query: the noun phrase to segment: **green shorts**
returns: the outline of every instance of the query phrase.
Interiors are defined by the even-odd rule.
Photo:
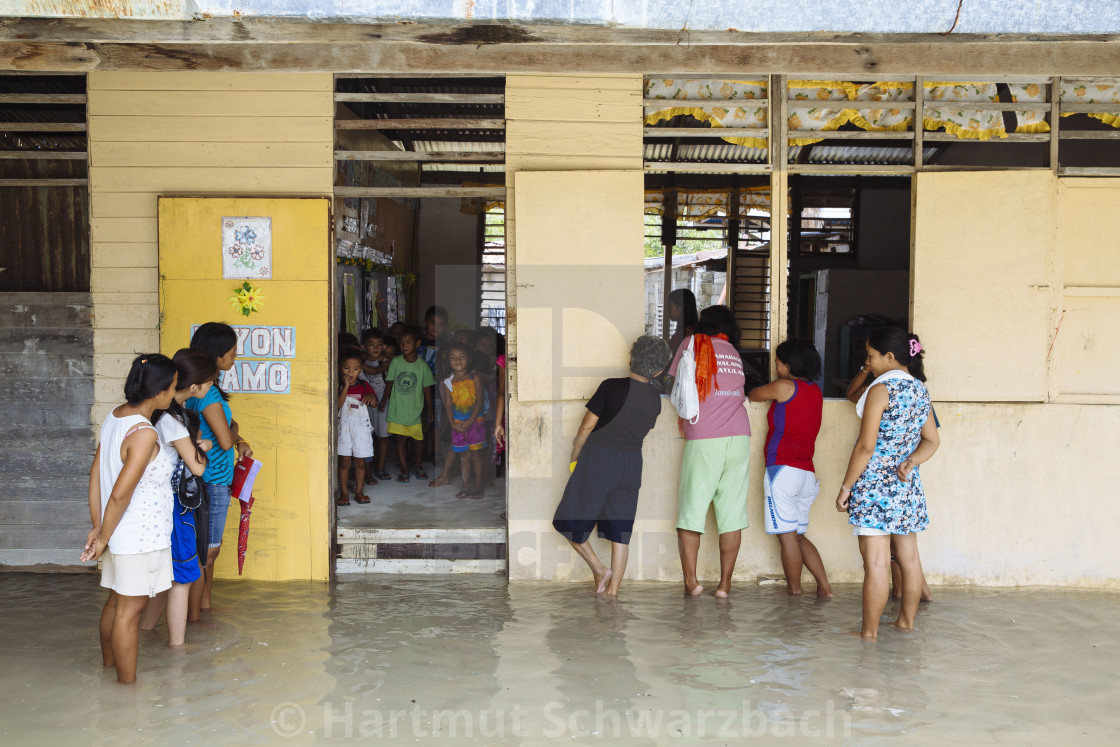
[[[678,529],[704,533],[709,504],[714,506],[717,528],[720,533],[740,530],[749,527],[746,508],[748,468],[750,449],[750,436],[731,436],[686,441],[680,472]]]

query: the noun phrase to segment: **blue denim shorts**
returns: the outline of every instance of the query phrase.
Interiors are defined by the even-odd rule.
[[[226,521],[231,500],[230,486],[206,483],[206,487],[209,498],[209,548],[221,548]]]

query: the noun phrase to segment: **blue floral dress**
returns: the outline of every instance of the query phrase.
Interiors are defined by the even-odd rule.
[[[849,509],[849,521],[853,526],[879,529],[894,534],[908,534],[926,529],[929,523],[924,492],[918,468],[913,468],[908,482],[901,481],[896,472],[897,467],[912,454],[920,441],[920,432],[931,411],[929,394],[922,382],[912,378],[894,378],[881,382],[888,389],[889,403],[882,416],[874,453],[863,473],[853,486]]]

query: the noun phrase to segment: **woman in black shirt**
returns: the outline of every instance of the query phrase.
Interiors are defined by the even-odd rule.
[[[602,382],[587,404],[587,410],[573,443],[570,465],[572,472],[553,520],[553,527],[564,536],[592,570],[597,593],[616,596],[628,559],[628,545],[633,528],[642,474],[642,443],[661,412],[661,399],[658,389],[649,381],[665,368],[671,356],[669,346],[659,337],[641,336],[630,349],[630,377],[609,379]],[[600,561],[587,539],[597,526],[599,536],[612,542],[611,563],[609,568]]]

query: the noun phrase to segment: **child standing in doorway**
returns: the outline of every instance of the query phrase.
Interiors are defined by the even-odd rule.
[[[385,381],[384,375],[388,369],[391,357],[385,353],[386,348],[383,337],[379,330],[375,329],[364,332],[362,349],[364,354],[361,377],[371,386],[379,402],[384,399]],[[390,479],[390,475],[384,471],[385,460],[389,442],[387,426],[386,413],[378,407],[371,407],[369,412],[375,440],[376,467],[371,460],[367,484],[376,484],[376,481]]]
[[[422,466],[424,442],[422,420],[426,411],[430,423],[432,408],[432,389],[434,385],[434,378],[428,364],[419,358],[418,351],[422,334],[420,329],[414,325],[408,325],[401,332],[399,342],[401,355],[392,360],[385,376],[386,382],[385,398],[380,407],[387,412],[388,433],[397,437],[397,450],[401,465],[401,473],[396,481],[400,483],[410,482],[410,470],[419,479],[424,480],[428,477]],[[410,445],[412,453],[411,461],[408,454]]]
[[[747,396],[753,402],[770,402],[766,443],[764,489],[765,494],[764,521],[766,534],[778,535],[788,594],[800,597],[802,568],[807,568],[816,580],[818,598],[828,598],[833,596],[819,552],[806,535],[811,507],[819,492],[819,481],[816,476],[813,461],[816,440],[822,423],[823,394],[814,382],[821,372],[821,359],[814,345],[809,340],[791,339],[780,344],[776,351],[777,378],[768,384],[752,389]]]
[[[485,394],[482,378],[470,370],[472,350],[468,344],[454,343],[449,348],[448,359],[452,374],[444,380],[442,397],[446,417],[451,429],[451,450],[460,456],[463,488],[455,497],[477,499],[483,498],[482,477],[482,452],[486,444],[486,433],[485,420],[482,412]]]
[[[419,358],[425,361],[430,368],[434,381],[442,378],[438,371],[441,347],[447,344],[446,336],[449,317],[447,310],[441,306],[435,305],[428,308],[425,314],[423,331],[417,352]],[[440,403],[440,393],[437,389],[432,396],[432,406],[426,409],[425,429],[431,441],[433,466],[441,466],[443,457],[442,450],[443,409]]]
[[[356,482],[356,501],[363,504],[371,502],[364,494],[365,458],[373,456],[372,430],[367,405],[377,406],[378,398],[367,382],[359,378],[362,371],[362,355],[360,350],[351,348],[340,353],[340,389],[337,402],[338,418],[339,495],[337,503],[340,507],[350,505],[348,493],[348,480],[351,462],[354,466]]]

